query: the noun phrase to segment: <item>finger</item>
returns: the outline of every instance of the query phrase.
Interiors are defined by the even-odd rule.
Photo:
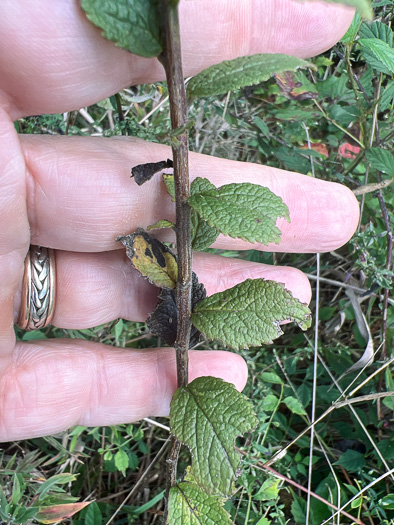
[[[22,115],[62,112],[82,107],[107,97],[129,85],[153,82],[164,79],[163,69],[157,60],[138,58],[102,38],[101,32],[88,21],[77,2],[70,0],[57,0],[55,10],[52,0],[33,2],[29,0],[3,0],[0,27],[3,42],[0,46],[0,90],[7,94],[14,120]],[[214,63],[240,56],[262,52],[291,54],[303,57],[310,57],[331,47],[344,34],[352,19],[353,11],[346,7],[319,2],[300,2],[292,0],[266,0],[262,2],[250,0],[201,0],[197,2],[184,1],[180,3],[183,53],[185,74],[189,76]]]
[[[0,380],[0,442],[22,439],[52,434],[76,425],[96,426],[117,424],[135,421],[148,416],[166,416],[169,412],[169,405],[176,386],[176,373],[175,354],[173,349],[126,350],[112,349],[101,344],[74,340],[47,340],[31,343],[18,343],[13,354],[2,366],[3,374]],[[190,381],[199,376],[211,375],[235,384],[241,391],[246,383],[247,369],[244,361],[238,354],[216,351],[190,351]]]
[[[52,321],[55,326],[66,328],[80,329],[99,325],[117,318],[122,318],[137,321],[145,321],[149,313],[153,311],[157,302],[158,289],[150,284],[135,271],[123,251],[92,254],[82,254],[58,251],[56,255],[57,280],[55,313]],[[201,282],[205,285],[208,296],[227,289],[249,278],[253,279],[260,278],[281,282],[302,302],[309,303],[311,291],[308,279],[298,270],[288,267],[273,266],[214,255],[195,253],[193,261],[193,269]],[[15,303],[20,305],[20,289]]]
[[[69,251],[103,251],[120,247],[115,241],[118,235],[132,232],[138,227],[145,227],[161,219],[174,220],[174,206],[158,175],[139,188],[130,177],[130,168],[141,163],[159,161],[172,155],[169,147],[131,139],[109,139],[95,138],[30,136],[22,135],[21,139],[28,170],[28,205],[32,243]],[[347,242],[356,228],[359,214],[357,201],[352,192],[341,185],[286,171],[254,164],[225,160],[199,154],[190,153],[190,168],[191,178],[206,177],[217,186],[234,182],[249,182],[266,186],[282,198],[289,208],[291,223],[279,218],[277,224],[282,232],[282,239],[279,245],[271,243],[268,247],[254,243],[254,249],[288,252],[321,252],[333,250]],[[221,236],[213,246],[223,248],[250,249],[251,245],[239,240]]]
[[[23,261],[29,245],[29,229],[26,205],[26,195],[24,159],[16,132],[13,124],[4,113],[0,106],[0,239],[0,275],[2,275],[0,293],[0,359],[3,352],[13,347],[15,339],[13,324],[13,303],[15,295],[15,291],[22,281],[23,271]]]

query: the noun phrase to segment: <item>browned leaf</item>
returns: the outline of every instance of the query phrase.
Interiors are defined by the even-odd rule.
[[[56,523],[64,519],[69,518],[84,508],[92,502],[78,502],[80,503],[75,503],[54,505],[46,507],[41,508],[35,518],[38,522],[45,524],[51,524]]]

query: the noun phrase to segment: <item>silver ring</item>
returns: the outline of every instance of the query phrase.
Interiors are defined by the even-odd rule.
[[[30,249],[25,259],[25,268],[23,280],[21,310],[17,325],[22,329],[27,331],[40,329],[45,327],[50,324],[54,312],[56,275],[55,274],[55,257],[54,250],[48,248],[37,246],[30,246]]]

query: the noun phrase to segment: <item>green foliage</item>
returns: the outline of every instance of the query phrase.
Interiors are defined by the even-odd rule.
[[[115,2],[112,0],[81,0],[81,5],[87,16],[92,23],[103,30],[103,36],[107,39],[113,42],[118,46],[134,54],[144,57],[149,58],[157,56],[161,53],[162,49],[160,30],[160,11],[157,2],[153,0],[148,1],[144,0],[118,0]]]
[[[187,87],[187,94],[189,98],[203,97],[223,94],[229,91],[256,84],[266,81],[275,74],[287,71],[293,71],[299,68],[314,68],[313,64],[293,56],[281,54],[257,54],[255,55],[242,57],[227,61],[222,62],[206,69],[192,78]]]
[[[193,459],[190,474],[199,486],[207,493],[213,495],[230,496],[233,491],[233,483],[237,476],[240,459],[240,454],[233,449],[236,437],[255,428],[257,421],[251,402],[232,385],[220,379],[211,377],[201,377],[196,379],[183,388],[179,388],[174,394],[170,411],[170,424],[171,432],[184,444],[190,449]]]
[[[366,153],[367,159],[372,167],[377,170],[381,171],[387,175],[394,176],[394,158],[393,153],[387,150],[380,148],[374,147],[376,148],[370,148]]]
[[[223,501],[213,496],[208,494],[199,487],[189,472],[184,481],[171,488],[169,496],[169,513],[171,520],[166,523],[177,525],[231,525],[228,513],[223,508]]]
[[[361,45],[361,50],[368,64],[369,64],[375,69],[380,72],[388,74],[394,74],[394,48],[384,41],[374,38],[362,38],[357,41]]]
[[[273,281],[266,281],[262,279],[249,279],[223,292],[214,294],[199,303],[192,314],[192,323],[211,340],[220,339],[224,344],[236,349],[266,344],[283,334],[279,324],[284,321],[295,321],[304,330],[310,326],[311,320],[310,312],[308,307],[293,297],[291,293],[285,289],[283,285]]]
[[[280,197],[276,196],[267,188],[258,185],[247,183],[226,184],[218,189],[211,184],[200,191],[193,193],[189,200],[191,206],[208,225],[224,234],[252,242],[256,241],[266,245],[270,242],[279,243],[281,233],[276,224],[277,218],[284,217],[289,221],[289,210]]]

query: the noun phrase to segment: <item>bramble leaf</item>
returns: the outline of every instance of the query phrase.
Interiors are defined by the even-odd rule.
[[[279,323],[287,320],[296,322],[304,331],[311,325],[311,314],[309,308],[298,300],[280,283],[258,279],[249,279],[231,288],[213,295],[200,302],[192,316],[192,323],[210,340],[219,339],[225,344],[235,349],[257,346],[269,343],[283,333]]]
[[[175,392],[170,409],[170,427],[173,434],[190,449],[193,459],[189,474],[195,478],[197,484],[209,494],[227,496],[231,495],[233,491],[233,482],[239,474],[238,467],[240,460],[240,454],[234,450],[235,441],[236,437],[255,428],[258,423],[251,402],[231,384],[215,377],[199,377],[184,387],[180,388]]]
[[[211,227],[207,222],[202,219],[195,210],[192,210],[191,219],[191,225],[192,249],[197,251],[201,251],[211,246],[216,240],[220,232],[215,228]]]
[[[190,197],[189,204],[209,225],[224,234],[252,242],[256,241],[266,245],[271,242],[279,243],[281,234],[280,230],[276,225],[277,218],[284,217],[289,221],[289,211],[282,199],[274,194],[267,188],[258,185],[247,183],[227,184],[219,188],[212,187]]]
[[[368,19],[373,19],[373,12],[370,0],[323,0],[329,3],[337,3],[345,5],[356,8],[359,12],[362,17]]]
[[[187,94],[190,98],[210,96],[223,94],[236,89],[247,86],[255,85],[267,80],[272,76],[287,71],[293,71],[299,68],[309,68],[316,69],[313,64],[299,58],[282,54],[256,54],[251,56],[240,57],[233,60],[225,61],[210,67],[204,70],[191,79],[187,87]]]
[[[126,252],[133,266],[145,277],[153,284],[161,288],[175,289],[177,280],[177,260],[171,249],[156,239],[147,234],[143,229],[139,228],[132,234],[124,236],[119,236],[116,240],[121,242],[126,248]]]
[[[366,152],[366,156],[368,161],[372,167],[387,174],[387,175],[394,176],[394,160],[393,153],[387,150],[381,148],[375,147],[376,148],[371,148]]]
[[[362,51],[368,64],[378,71],[388,74],[394,74],[394,48],[382,40],[374,38],[363,38],[358,40]]]
[[[213,244],[217,238],[220,232],[215,228],[210,226],[206,221],[202,219],[194,209],[192,209],[191,218],[191,226],[192,248],[194,250],[203,250]],[[207,179],[198,177],[191,183],[191,196],[208,190],[216,190],[216,187]]]
[[[170,490],[168,506],[169,515],[171,518],[171,524],[196,525],[231,525],[231,520],[228,514],[223,508],[224,500],[208,494],[203,490],[193,481],[193,477],[188,474],[183,482],[179,483]]]
[[[113,42],[119,47],[139,56],[150,58],[158,56],[162,50],[162,46],[160,34],[160,10],[156,1],[136,0],[118,0],[115,2],[112,0],[81,0],[81,5],[87,16],[92,23],[103,30],[103,37]]]

